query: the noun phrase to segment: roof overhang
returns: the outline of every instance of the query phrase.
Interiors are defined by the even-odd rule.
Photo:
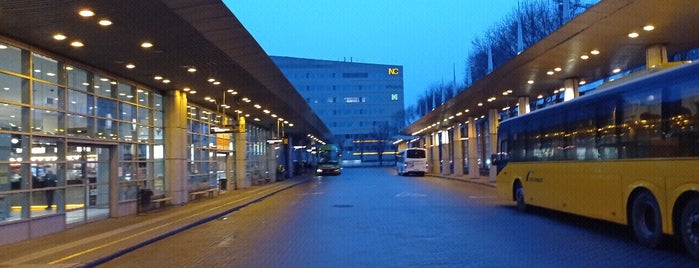
[[[466,122],[468,117],[476,119],[488,115],[488,110],[493,109],[501,110],[507,107],[516,107],[519,97],[528,97],[533,101],[540,95],[549,96],[564,85],[564,81],[571,78],[592,82],[612,75],[614,69],[629,70],[646,64],[646,48],[655,45],[664,45],[669,56],[699,46],[699,14],[699,4],[694,0],[603,0],[573,19],[554,32],[515,57],[429,113],[407,127],[401,132],[411,134],[423,131],[434,132]],[[648,33],[641,28],[649,24],[656,27]],[[640,36],[632,39],[627,36],[632,32],[639,32]],[[550,74],[546,73],[560,66],[561,71]],[[590,55],[591,50],[599,50],[599,55]],[[584,54],[589,55],[590,59],[584,60],[580,58]],[[502,95],[505,90],[512,90],[512,94]],[[487,101],[494,97],[494,101]]]
[[[284,128],[287,135],[300,136],[311,134],[322,139],[330,139],[331,135],[327,128],[225,4],[218,0],[173,0],[151,1],[132,0],[124,1],[102,0],[83,1],[67,0],[8,0],[0,3],[0,34],[53,54],[70,59],[88,67],[102,70],[162,92],[188,87],[198,92],[187,96],[189,101],[214,110],[220,110],[226,90],[233,89],[239,93],[235,96],[229,95],[225,103],[232,107],[224,110],[231,116],[237,108],[250,115],[249,121],[259,118],[255,124],[272,129],[277,127],[278,117],[295,124]],[[96,16],[88,18],[79,17],[78,10],[89,8],[95,12]],[[107,18],[113,22],[112,26],[102,27],[96,22],[101,18]],[[81,40],[85,47],[77,48],[69,46],[70,40]],[[64,41],[53,40],[52,35],[61,33],[69,37]],[[147,49],[139,47],[143,41],[153,42],[154,47]],[[171,80],[168,84],[153,78],[157,75]],[[197,68],[195,73],[186,72],[191,65]],[[125,68],[126,63],[132,63],[137,67],[132,69]],[[205,101],[206,96],[214,98],[217,102]],[[221,84],[216,85],[208,80],[213,78]],[[251,102],[242,102],[241,98],[249,98]],[[262,108],[253,108],[258,103]]]

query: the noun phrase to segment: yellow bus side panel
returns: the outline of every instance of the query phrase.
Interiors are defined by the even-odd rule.
[[[498,175],[497,186],[500,197],[512,201],[512,186],[515,179],[520,178],[525,191],[525,199],[528,204],[623,224],[627,223],[626,209],[628,198],[635,189],[644,188],[649,190],[657,199],[663,219],[663,229],[668,235],[672,233],[672,210],[677,198],[687,191],[696,191],[699,187],[699,164],[696,159],[668,160],[648,159],[638,160],[629,160],[576,162],[539,162],[509,163]]]

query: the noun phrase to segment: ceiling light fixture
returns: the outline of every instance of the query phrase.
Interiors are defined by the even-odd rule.
[[[144,48],[149,48],[153,47],[153,43],[149,42],[143,42],[142,44],[141,42],[141,47]]]
[[[56,34],[52,37],[56,40],[61,41],[66,39],[68,37],[62,34]]]
[[[92,11],[88,9],[83,9],[79,11],[78,14],[83,17],[91,17],[95,15],[96,14]]]
[[[85,45],[82,42],[78,41],[72,41],[70,45],[74,47],[82,47]]]
[[[652,25],[647,25],[643,27],[643,30],[646,31],[650,31],[654,30],[655,27]]]
[[[112,25],[112,21],[111,21],[107,19],[101,19],[98,23],[99,25],[104,26],[108,26]]]

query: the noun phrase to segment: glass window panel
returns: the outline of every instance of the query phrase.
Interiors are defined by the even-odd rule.
[[[33,82],[33,104],[37,106],[48,107],[58,109],[63,109],[64,98],[63,93],[63,89],[59,87],[37,82]]]
[[[154,128],[154,138],[153,142],[156,144],[164,144],[163,128]]]
[[[88,137],[94,136],[94,132],[92,128],[94,127],[94,118],[83,116],[82,115],[68,114],[67,117],[67,133],[69,136]]]
[[[136,117],[136,106],[126,103],[120,103],[120,116],[119,118],[125,121],[135,121]]]
[[[161,111],[157,111],[157,110],[153,112],[154,120],[153,122],[154,126],[159,127],[163,127],[163,112]]]
[[[147,91],[143,89],[137,89],[138,104],[146,106],[150,106],[150,93]]]
[[[93,115],[94,107],[94,98],[90,95],[80,92],[72,90],[69,90],[68,101],[68,111],[74,113],[79,113],[89,115]]]
[[[65,129],[63,125],[64,121],[64,113],[46,110],[38,109],[33,109],[32,131],[36,133],[52,134],[53,135],[59,134],[63,134]]]
[[[116,127],[114,127],[118,124],[114,121],[110,119],[96,119],[97,123],[97,129],[96,136],[101,139],[114,140],[118,139],[117,134]]]
[[[151,124],[150,119],[150,110],[146,108],[139,107],[138,110],[138,123],[146,125],[150,125]]]
[[[0,198],[0,206],[3,206],[3,210],[8,212],[0,214],[0,222],[6,222],[15,221],[28,218],[29,216],[28,193],[16,193],[12,194],[3,194]],[[17,210],[10,208],[20,208]]]
[[[142,125],[138,125],[138,141],[141,142],[146,143],[150,142],[150,127]]]
[[[69,65],[66,69],[68,84],[68,88],[76,89],[84,91],[88,91],[91,81],[89,81],[89,77],[88,72],[78,68],[70,66]]]
[[[162,95],[153,93],[151,93],[153,96],[153,103],[152,107],[156,110],[158,111],[162,111],[163,109],[163,102]]]
[[[55,60],[45,56],[39,54],[33,53],[32,56],[32,69],[33,77],[36,78],[55,83],[59,82],[58,81],[58,62]]]
[[[18,77],[1,73],[0,74],[0,99],[9,101],[18,102],[23,102],[23,100],[28,100],[28,89],[29,88],[22,85],[28,85],[28,80]]]
[[[22,53],[20,49],[0,42],[0,69],[1,69],[17,73],[22,73]]]
[[[113,97],[115,92],[114,88],[118,87],[117,86],[117,82],[115,80],[105,77],[99,75],[95,75],[94,84],[94,91],[96,95],[108,97]]]
[[[131,85],[125,84],[119,84],[118,87],[118,98],[121,100],[130,102],[134,102],[134,95],[133,88]]]
[[[136,124],[132,123],[124,122],[119,122],[119,139],[125,141],[134,141],[134,133],[136,129]]]
[[[23,131],[25,122],[28,122],[28,116],[24,116],[29,108],[24,108],[20,106],[8,104],[0,104],[0,130],[4,130]]]
[[[114,100],[98,97],[97,99],[96,114],[97,116],[110,119],[115,118],[117,111],[117,102]]]

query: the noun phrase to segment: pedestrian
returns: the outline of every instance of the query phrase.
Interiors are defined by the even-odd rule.
[[[57,179],[56,174],[54,174],[51,170],[47,170],[45,176],[44,185],[45,187],[49,187],[51,189],[46,190],[45,193],[47,205],[46,210],[51,210],[53,205],[54,198],[54,194],[55,190],[54,191],[53,187],[57,186]]]

